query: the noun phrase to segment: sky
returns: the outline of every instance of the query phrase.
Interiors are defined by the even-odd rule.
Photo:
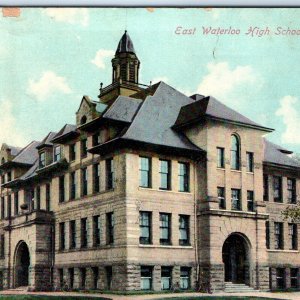
[[[196,8],[183,9],[167,8],[22,8],[19,17],[5,17],[0,13],[0,143],[5,142],[10,145],[23,146],[33,140],[41,140],[50,131],[58,131],[67,123],[75,124],[75,115],[83,95],[88,95],[96,101],[101,81],[105,86],[111,83],[111,62],[120,39],[126,28],[133,42],[137,56],[141,62],[140,75],[140,82],[146,84],[163,81],[189,96],[195,93],[212,96],[256,122],[267,127],[274,128],[275,132],[267,135],[268,139],[300,154],[300,9],[256,9],[216,8],[212,9]]]

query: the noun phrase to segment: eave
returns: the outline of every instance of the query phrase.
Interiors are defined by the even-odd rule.
[[[66,159],[62,159],[62,160],[55,162],[42,168],[36,170],[37,176],[37,177],[42,178],[46,176],[47,177],[53,173],[56,172],[58,172],[67,168],[68,164],[68,163]]]
[[[205,120],[211,120],[226,123],[244,127],[250,128],[262,131],[267,132],[269,133],[274,131],[274,129],[262,126],[250,124],[242,122],[234,121],[222,118],[220,118],[206,114],[205,116],[200,116],[191,120],[188,122],[172,126],[173,129],[177,130],[194,125],[195,123],[202,122]]]
[[[65,143],[76,138],[80,135],[79,132],[75,131],[71,131],[67,133],[57,137],[51,140],[52,143],[64,144]]]
[[[104,125],[110,125],[125,126],[131,123],[129,122],[112,119],[107,118],[103,117],[99,117],[95,119],[78,127],[79,130],[88,132],[92,132]]]
[[[33,164],[24,163],[11,161],[7,161],[9,162],[5,162],[4,164],[0,165],[0,170],[8,170],[14,168],[20,167],[21,168],[27,168],[32,166]]]
[[[162,154],[179,156],[186,157],[193,159],[197,159],[206,155],[205,151],[201,149],[198,150],[186,149],[175,147],[144,142],[135,140],[121,138],[117,138],[89,149],[87,150],[93,154],[105,155],[111,153],[112,153],[116,150],[125,149],[139,150],[146,151],[152,151],[156,153]]]
[[[299,176],[300,174],[300,167],[294,166],[292,166],[280,164],[264,161],[263,162],[263,166],[264,166],[277,169],[286,170],[295,172],[299,172]]]

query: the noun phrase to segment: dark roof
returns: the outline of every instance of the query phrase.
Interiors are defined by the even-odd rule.
[[[264,140],[264,162],[279,165],[290,167],[296,167],[300,168],[300,162],[288,155],[292,153],[292,152],[265,139]]]
[[[58,142],[68,135],[72,134],[76,134],[76,125],[70,124],[65,124],[59,131],[56,135],[52,137],[51,142],[54,143]]]
[[[116,50],[116,54],[121,53],[134,53],[135,55],[135,51],[132,40],[131,39],[126,30],[125,31],[125,32],[121,38],[119,42],[118,46]]]
[[[126,132],[122,138],[141,142],[154,144],[168,147],[172,147],[195,151],[201,151],[201,149],[196,146],[187,139],[184,135],[173,130],[172,127],[176,120],[182,106],[195,102],[188,97],[171,87],[163,82],[160,82],[157,86],[156,90],[152,96],[148,96],[142,103],[134,119]]]
[[[31,165],[33,165],[35,162],[38,156],[38,151],[36,147],[41,143],[38,141],[32,141],[32,142],[22,149],[19,153],[12,161],[12,162],[20,164]]]
[[[11,151],[11,155],[13,156],[16,156],[22,149],[22,147],[18,147],[7,145],[8,149],[12,150]]]
[[[119,96],[109,108],[103,115],[103,118],[114,120],[116,120],[126,122],[132,122],[133,119],[142,101],[141,99],[137,99],[123,96]]]
[[[39,149],[45,146],[53,146],[53,143],[51,142],[54,137],[55,137],[57,133],[55,132],[51,132],[47,134],[47,135],[41,142],[37,147],[37,149]]]
[[[205,118],[211,118],[230,122],[248,126],[266,131],[273,131],[273,129],[268,128],[261,125],[251,120],[234,110],[225,105],[211,96],[205,97],[198,95],[193,95],[191,99],[200,99],[193,102],[182,107],[175,123],[175,127],[186,126],[184,125],[191,124]]]

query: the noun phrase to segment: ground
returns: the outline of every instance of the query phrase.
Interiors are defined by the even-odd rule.
[[[102,294],[89,294],[69,292],[52,292],[28,293],[23,295],[24,291],[15,291],[2,291],[0,295],[0,300],[63,300],[92,300],[96,299],[105,300],[148,300],[152,299],[161,300],[268,300],[266,299],[279,300],[283,299],[290,300],[300,300],[300,292],[277,293],[265,292],[257,292],[238,294],[220,293],[216,295],[211,295],[200,293],[189,293],[167,294],[159,294],[137,295],[131,295],[123,296],[125,295]]]

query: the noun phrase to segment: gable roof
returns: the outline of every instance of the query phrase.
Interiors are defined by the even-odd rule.
[[[175,123],[173,127],[179,127],[191,124],[205,118],[210,118],[237,124],[258,129],[269,132],[273,131],[273,129],[265,127],[253,121],[241,114],[225,105],[213,97],[211,96],[207,96],[193,102],[182,107]],[[192,97],[197,96],[196,94]]]
[[[107,119],[120,121],[127,122],[132,122],[138,109],[142,102],[142,100],[140,99],[132,98],[124,96],[119,96],[108,109],[103,115],[103,118],[107,118]]]
[[[68,136],[76,136],[77,134],[77,129],[76,125],[70,124],[65,124],[59,131],[59,132],[54,135],[51,140],[52,143],[58,143],[62,141],[62,140]]]
[[[264,138],[264,162],[279,165],[290,167],[295,167],[300,168],[300,162],[293,158],[294,157],[292,157],[288,155],[293,153],[291,152],[286,149],[271,142]]]
[[[37,147],[37,149],[39,149],[45,146],[53,146],[53,143],[51,141],[57,133],[55,132],[51,132],[47,134],[47,135],[41,142]]]
[[[29,165],[33,165],[35,162],[38,156],[38,151],[36,147],[41,143],[38,141],[32,141],[32,142],[22,149],[18,155],[12,160],[13,163]]]
[[[147,96],[145,100],[142,103],[134,119],[125,133],[121,138],[131,140],[152,144],[178,148],[195,151],[202,151],[202,150],[189,141],[184,135],[173,130],[172,127],[176,120],[181,107],[185,105],[190,104],[193,100],[171,87],[163,82],[160,82],[157,86],[156,90],[152,96]]]

